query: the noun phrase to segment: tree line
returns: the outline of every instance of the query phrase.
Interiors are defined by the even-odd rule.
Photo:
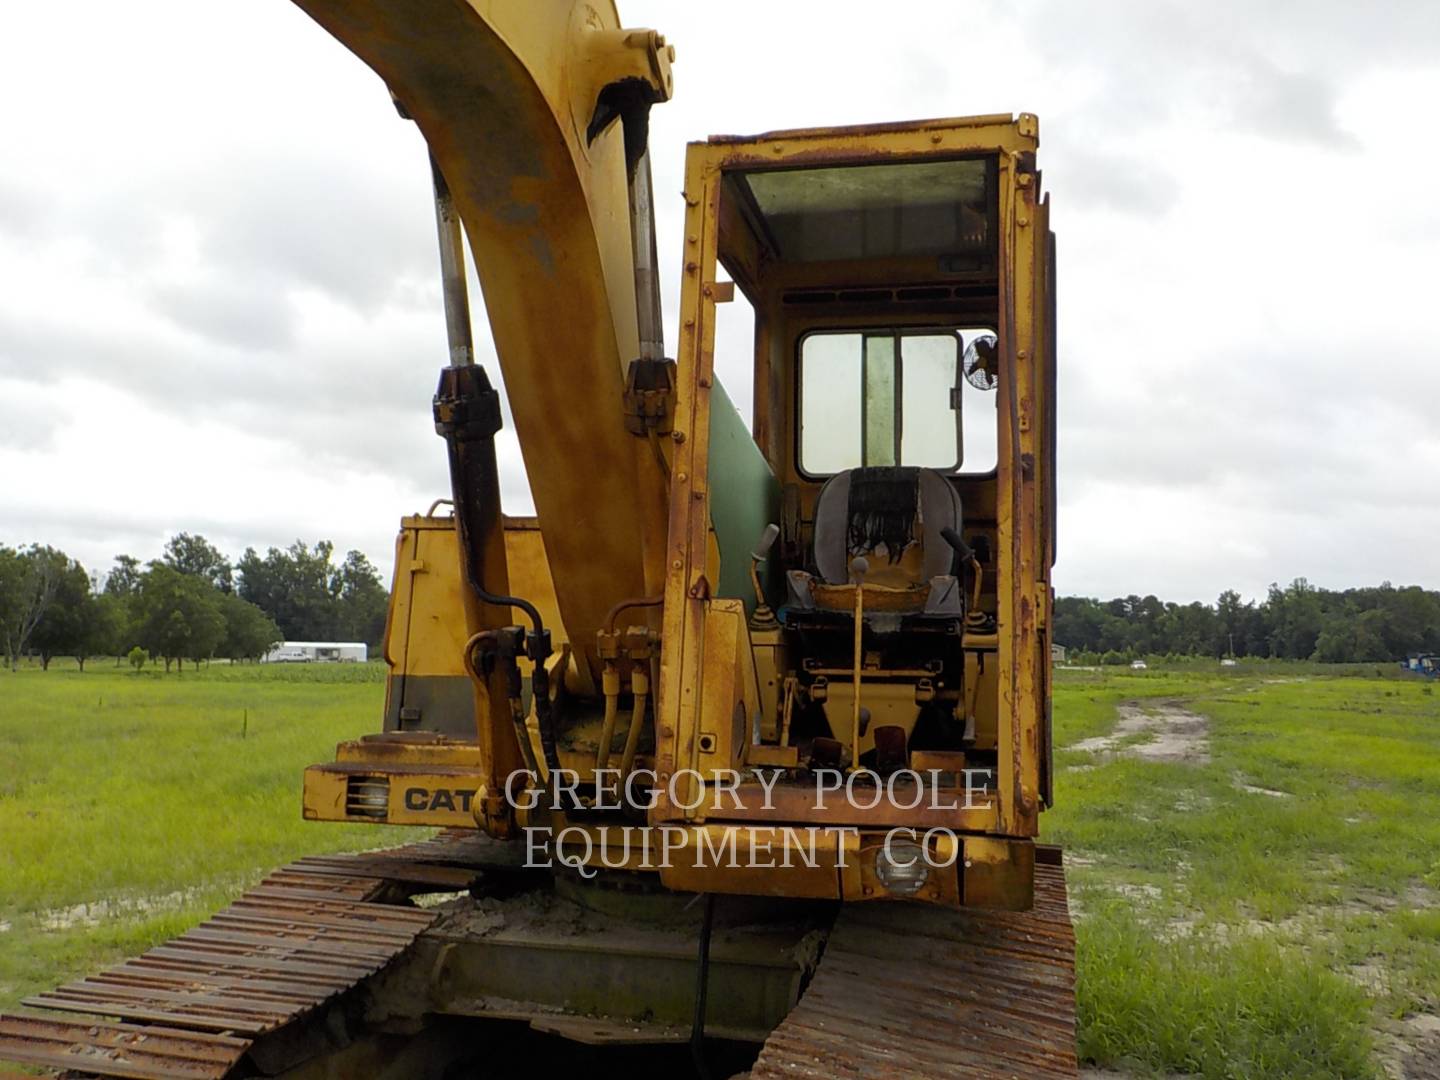
[[[143,565],[131,555],[119,555],[104,577],[87,572],[79,562],[56,548],[38,544],[13,548],[0,543],[0,642],[12,671],[24,655],[35,655],[46,669],[55,656],[74,656],[81,669],[92,656],[129,656],[138,667],[152,657],[166,664],[213,659],[257,660],[283,640],[351,640],[378,646],[383,637],[388,597],[378,574],[362,552],[350,550],[337,567],[332,561],[334,547],[328,540],[308,545],[298,540],[287,549],[270,548],[263,556],[250,547],[233,563],[203,536],[179,532],[166,543],[162,557]]]
[[[389,596],[365,554],[352,550],[335,566],[333,543],[296,543],[260,554],[252,547],[232,562],[203,536],[181,532],[170,538],[160,559],[144,564],[130,555],[119,555],[102,578],[56,548],[36,544],[15,549],[0,543],[0,643],[12,670],[22,655],[37,655],[45,668],[54,656],[74,656],[81,667],[94,655],[121,656],[139,650],[163,662],[257,659],[283,640],[351,640],[378,646],[383,637]],[[1163,602],[1153,595],[1110,599],[1060,597],[1055,602],[1053,639],[1073,652],[1115,662],[1145,655],[1236,656],[1342,662],[1396,661],[1414,653],[1440,653],[1440,592],[1390,584],[1335,592],[1297,578],[1285,587],[1272,584],[1264,601],[1244,601],[1233,589],[1221,593],[1214,604]]]
[[[1114,662],[1145,655],[1196,655],[1300,659],[1327,662],[1365,662],[1398,661],[1413,653],[1440,653],[1440,593],[1415,586],[1396,587],[1389,583],[1340,591],[1318,588],[1302,577],[1283,587],[1272,583],[1264,600],[1245,602],[1233,589],[1221,593],[1214,604],[1162,602],[1153,595],[1118,598],[1105,601],[1077,596],[1056,599],[1053,640],[1071,650]]]

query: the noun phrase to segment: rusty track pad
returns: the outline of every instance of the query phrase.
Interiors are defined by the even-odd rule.
[[[946,909],[917,904],[883,903],[847,905],[835,922],[817,974],[798,1005],[769,1037],[751,1073],[752,1080],[801,1080],[965,1077],[969,1080],[1075,1078],[1074,941],[1062,867],[1042,862],[1036,868],[1034,908],[1022,913]]]

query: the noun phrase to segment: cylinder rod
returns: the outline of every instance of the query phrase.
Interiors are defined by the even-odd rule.
[[[463,366],[475,363],[465,268],[461,221],[448,185],[432,154],[431,165],[435,196],[436,221],[441,260],[443,297],[451,366]]]
[[[639,157],[629,189],[637,315],[641,359],[659,360],[664,358],[664,346],[660,286],[658,273],[652,179],[648,147]]]

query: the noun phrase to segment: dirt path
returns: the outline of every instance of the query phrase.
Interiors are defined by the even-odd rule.
[[[1118,720],[1110,735],[1086,739],[1072,745],[1070,749],[1099,754],[1110,754],[1154,761],[1204,765],[1210,762],[1208,726],[1206,718],[1188,710],[1175,701],[1157,701],[1148,703],[1128,702],[1118,705]]]
[[[1440,1080],[1440,1016],[1429,1014],[1419,1014],[1400,1020],[1391,1020],[1383,1025],[1380,1037],[1379,1058],[1388,1080]]]
[[[117,919],[142,917],[179,909],[199,897],[204,891],[198,887],[161,895],[97,900],[60,909],[49,909],[39,913],[40,926],[47,931],[63,931],[81,927],[95,927]]]

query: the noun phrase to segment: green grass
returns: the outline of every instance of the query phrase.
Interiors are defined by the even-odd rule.
[[[1354,675],[1335,677],[1274,665],[1218,672],[1215,665],[1153,666],[1147,671],[1059,671],[1056,686],[1057,808],[1044,817],[1046,839],[1065,844],[1077,914],[1081,1058],[1141,1073],[1186,1072],[1208,1077],[1376,1077],[1374,1029],[1386,1017],[1440,1009],[1440,695],[1417,681]],[[0,923],[0,1008],[177,934],[215,910],[270,869],[303,853],[400,844],[411,831],[302,823],[299,812],[300,774],[306,763],[331,759],[334,742],[375,730],[384,693],[379,665],[233,667],[137,676],[102,662],[83,675],[58,663],[48,672],[0,673]],[[1177,701],[1209,718],[1209,764],[1159,763],[1069,750],[1079,740],[1110,733],[1123,702]],[[110,905],[89,921],[72,908],[98,900]],[[1285,798],[1245,792],[1239,783],[1286,793]]]
[[[1371,1032],[1384,1017],[1438,1009],[1440,988],[1440,701],[1420,681],[1310,675],[1292,682],[1290,673],[1216,672],[1204,671],[1060,673],[1056,694],[1057,808],[1044,817],[1046,838],[1064,844],[1072,857],[1069,877],[1078,912],[1080,1041],[1082,1057],[1100,1064],[1219,1077],[1368,1077],[1377,1075]],[[1066,750],[1077,741],[1109,730],[1117,703],[1156,697],[1180,702],[1209,719],[1209,764],[1164,763]],[[1241,784],[1285,793],[1279,796],[1244,791]]]
[[[1346,1077],[1371,1075],[1367,1029],[1371,1010],[1361,990],[1267,937],[1246,934],[1220,943],[1197,936],[1156,939],[1152,925],[1118,902],[1080,923],[1077,962],[1080,984],[1081,1053],[1090,1060],[1145,1070],[1177,1071],[1212,1078],[1283,1076]]]
[[[0,929],[0,1008],[12,1008],[21,997],[138,951],[192,926],[278,865],[310,852],[360,849],[405,842],[416,831],[304,823],[300,814],[300,776],[305,765],[333,758],[334,743],[377,729],[384,691],[382,665],[215,667],[166,676],[148,671],[138,675],[92,661],[84,675],[58,661],[49,670],[0,674]],[[75,910],[104,901],[104,909]]]

